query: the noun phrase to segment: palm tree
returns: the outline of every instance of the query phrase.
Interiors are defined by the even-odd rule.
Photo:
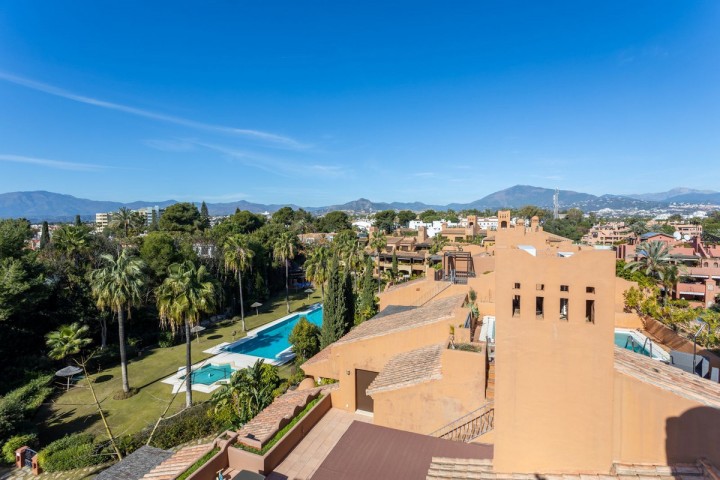
[[[286,299],[287,313],[290,313],[289,294],[289,262],[294,258],[297,249],[296,242],[297,237],[291,232],[283,232],[273,245],[273,257],[278,261],[284,263],[285,267],[286,287]]]
[[[83,348],[91,343],[91,339],[85,337],[89,329],[87,326],[82,326],[77,322],[70,325],[61,326],[57,331],[50,332],[46,337],[46,343],[50,348],[49,356],[53,359],[60,360],[80,353]],[[75,362],[82,367],[88,386],[92,394],[95,405],[98,411],[118,460],[122,460],[122,455],[115,441],[115,439],[96,394],[91,380],[86,367],[87,363],[86,359],[82,358],[81,360]]]
[[[669,259],[669,248],[666,243],[658,241],[642,242],[637,247],[636,252],[638,256],[638,260],[628,263],[625,268],[631,271],[641,271],[646,275],[662,282],[665,274],[665,268],[670,264]]]
[[[122,227],[124,232],[124,236],[128,238],[128,232],[131,225],[133,221],[134,216],[132,211],[125,207],[120,207],[118,211],[112,214],[112,225],[114,228],[118,228]]]
[[[58,360],[70,357],[79,353],[86,346],[93,341],[86,337],[90,327],[77,322],[70,325],[64,325],[46,335],[46,345],[51,349],[48,355],[51,359]]]
[[[387,238],[381,230],[376,230],[372,235],[370,241],[370,246],[376,251],[377,255],[378,281],[378,293],[382,292],[381,291],[380,270],[380,255],[381,251],[387,244]]]
[[[330,255],[330,249],[324,245],[320,245],[312,250],[305,264],[305,273],[307,278],[316,284],[320,285],[323,302],[325,298],[325,284],[327,280]]]
[[[684,270],[683,266],[672,264],[664,266],[661,284],[662,283],[665,293],[662,303],[667,304],[668,297],[672,298],[676,287]]]
[[[217,297],[216,283],[210,278],[205,266],[196,267],[192,261],[186,261],[182,263],[171,264],[168,269],[169,275],[156,290],[157,304],[161,322],[161,326],[170,328],[173,333],[184,325],[186,341],[186,368],[185,372],[186,394],[186,407],[192,406],[192,392],[191,325],[197,324],[202,313],[210,313],[215,308]]]
[[[124,249],[117,258],[105,253],[100,257],[105,266],[91,271],[90,282],[93,296],[99,309],[112,311],[117,313],[119,333],[119,343],[123,389],[126,394],[130,392],[127,370],[127,359],[125,341],[125,312],[130,313],[131,308],[141,302],[143,289],[146,282],[144,271],[145,263]]]
[[[266,365],[263,360],[258,360],[252,365],[236,372],[231,378],[227,386],[213,395],[212,400],[216,411],[226,407],[230,407],[240,423],[245,423],[253,418],[261,411],[272,402],[274,397],[273,392],[280,382],[276,368],[270,365]]]
[[[90,236],[88,228],[82,225],[78,226],[72,225],[64,225],[55,232],[52,239],[52,244],[60,251],[73,261],[73,265],[77,267],[81,258],[89,252],[90,248]]]
[[[247,331],[246,328],[244,314],[244,305],[242,281],[242,274],[251,264],[255,253],[250,247],[248,240],[245,236],[238,234],[229,237],[226,241],[224,247],[224,258],[226,270],[236,273],[238,277],[240,301],[241,319],[243,331]]]
[[[444,247],[448,245],[448,239],[440,234],[436,234],[433,238],[432,243],[430,250],[430,254],[436,254],[442,251]]]

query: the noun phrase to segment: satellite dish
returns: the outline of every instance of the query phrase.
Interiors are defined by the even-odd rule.
[[[683,238],[685,241],[689,241],[691,238],[691,236],[687,234],[683,236]]]
[[[673,234],[673,238],[674,236],[675,240],[679,240],[681,239],[681,235],[680,232],[676,231]]]

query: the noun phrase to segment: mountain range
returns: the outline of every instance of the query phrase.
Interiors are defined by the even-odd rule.
[[[15,192],[0,194],[0,218],[12,218],[23,217],[33,221],[68,221],[78,214],[85,220],[94,220],[94,213],[115,211],[122,207],[133,209],[156,205],[162,208],[177,202],[175,200],[122,202],[88,200],[69,195],[43,191]],[[493,193],[470,203],[452,203],[445,205],[434,205],[421,202],[374,202],[363,198],[342,204],[317,207],[301,207],[312,213],[321,214],[338,210],[363,214],[387,209],[421,211],[429,209],[446,210],[518,208],[529,204],[552,209],[555,190],[527,185],[518,185]],[[720,192],[682,188],[676,188],[666,192],[622,195],[596,195],[566,190],[559,190],[559,200],[561,208],[577,207],[585,211],[596,211],[604,208],[621,209],[648,209],[661,207],[673,203],[689,203],[720,204]],[[285,206],[289,206],[295,209],[302,208],[294,204],[260,204],[242,200],[228,203],[207,203],[210,215],[230,215],[238,209],[256,213],[273,212]]]

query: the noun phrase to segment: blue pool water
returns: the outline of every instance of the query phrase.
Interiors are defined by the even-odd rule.
[[[319,327],[322,325],[323,308],[321,307],[309,312],[301,312],[271,327],[261,331],[254,337],[246,341],[226,347],[226,351],[230,352],[250,355],[270,359],[276,359],[279,354],[290,347],[288,338],[297,323],[301,317],[306,317],[309,322]]]
[[[232,369],[228,363],[223,365],[206,365],[192,372],[192,383],[197,383],[206,385],[210,385],[220,380],[227,379],[231,377],[235,370]],[[181,379],[185,379],[184,375]]]
[[[637,340],[633,343],[628,341],[628,337],[633,337],[629,334],[620,332],[615,332],[615,337],[614,344],[622,348],[633,351],[636,353],[640,353],[646,356],[650,357],[651,355],[648,350],[643,348],[642,344],[638,344]]]

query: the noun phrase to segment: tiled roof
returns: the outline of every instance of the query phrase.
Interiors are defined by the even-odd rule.
[[[494,473],[491,460],[483,459],[465,459],[434,457],[426,476],[426,480],[450,480],[469,479],[492,480],[536,480],[540,477],[544,480],[612,480],[616,479],[625,480],[676,480],[680,478],[684,480],[713,480],[718,469],[702,461],[697,464],[680,464],[668,466],[660,465],[649,465],[615,464],[609,474],[556,474],[541,472],[531,474],[523,473]]]
[[[441,367],[441,356],[444,345],[432,345],[400,354],[391,358],[367,389],[367,394],[372,395],[376,393],[397,389],[442,378]]]
[[[212,444],[204,444],[186,447],[175,453],[142,477],[143,480],[172,480],[185,471],[206,453],[212,449]]]
[[[330,358],[330,350],[333,344],[331,344],[303,363],[303,366],[309,366],[326,360]]]
[[[107,469],[97,475],[96,479],[101,480],[136,480],[141,478],[147,473],[173,455],[172,452],[149,446],[143,446],[124,458],[119,462]]]
[[[677,395],[720,410],[720,384],[704,379],[686,372],[680,369],[615,346],[615,370],[626,375],[631,376],[643,382],[673,393]]]
[[[238,431],[239,435],[239,441],[243,438],[249,437],[258,441],[263,444],[270,440],[281,427],[280,425],[283,420],[290,420],[312,400],[320,393],[326,393],[338,387],[337,384],[333,384],[312,389],[288,392],[276,398],[272,403],[247,423]]]
[[[337,345],[374,337],[405,330],[432,323],[445,319],[451,318],[454,310],[462,304],[466,295],[457,295],[434,300],[418,308],[385,316],[377,316],[357,326],[335,343]]]

